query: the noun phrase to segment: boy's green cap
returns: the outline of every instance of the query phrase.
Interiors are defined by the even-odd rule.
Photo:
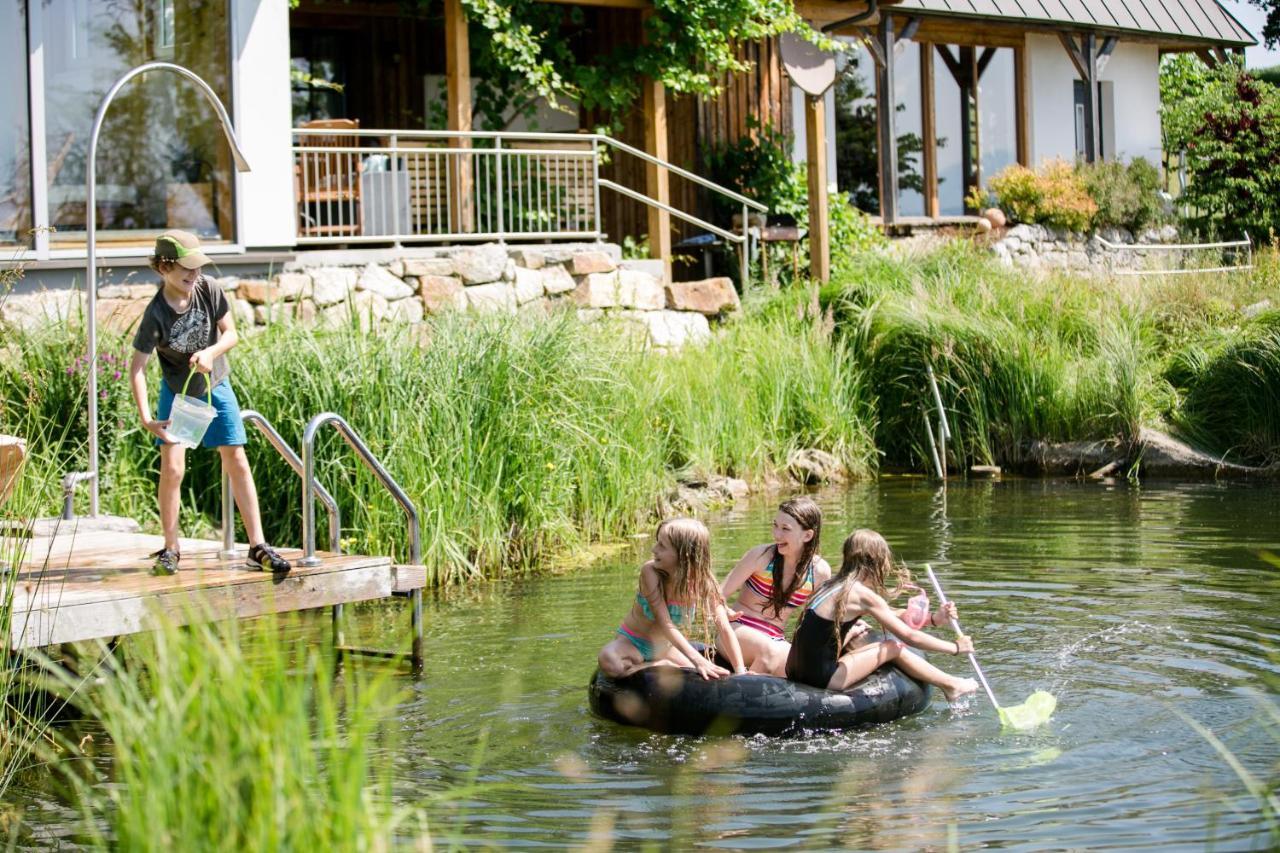
[[[185,269],[196,269],[211,262],[209,258],[201,251],[198,238],[191,233],[179,230],[170,230],[157,237],[155,248],[155,256],[157,260],[175,261]]]

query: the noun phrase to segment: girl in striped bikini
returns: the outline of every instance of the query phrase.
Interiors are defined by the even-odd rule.
[[[741,651],[729,623],[727,611],[711,569],[710,535],[704,524],[690,517],[665,520],[658,528],[651,560],[641,567],[638,593],[614,640],[601,649],[598,660],[601,670],[610,677],[620,678],[648,665],[663,665],[693,668],[705,679],[727,676],[729,671],[717,665],[696,650],[682,631],[692,628],[696,617],[701,615],[707,640],[711,638],[711,625],[723,640],[721,652],[738,673],[745,672]]]
[[[730,617],[745,662],[752,672],[783,676],[790,647],[784,630],[789,616],[807,603],[813,590],[831,578],[831,567],[817,554],[822,520],[821,510],[812,499],[802,496],[781,503],[773,522],[773,542],[755,547],[748,551],[721,584],[720,590],[726,600],[741,590]]]

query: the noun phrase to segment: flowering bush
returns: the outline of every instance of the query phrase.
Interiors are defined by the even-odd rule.
[[[1036,172],[1017,164],[1007,167],[989,180],[989,193],[994,196],[999,206],[1015,221],[1064,228],[1073,231],[1086,231],[1091,227],[1099,207],[1090,196],[1085,181],[1072,165],[1062,160],[1053,160],[1045,162]]]

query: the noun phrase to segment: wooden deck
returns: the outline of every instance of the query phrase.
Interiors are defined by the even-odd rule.
[[[180,625],[199,618],[245,618],[390,597],[394,592],[420,588],[426,580],[421,566],[394,566],[388,557],[319,554],[323,564],[308,568],[296,567],[301,551],[281,548],[281,554],[296,564],[292,571],[282,576],[245,567],[243,556],[228,560],[218,558],[222,543],[192,539],[180,539],[181,571],[171,576],[152,576],[150,556],[163,545],[161,537],[121,531],[78,530],[71,526],[52,535],[35,535],[30,541],[16,579],[10,648],[42,647],[58,643],[107,638],[149,630],[158,614]]]

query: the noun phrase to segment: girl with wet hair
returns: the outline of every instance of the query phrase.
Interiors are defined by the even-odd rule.
[[[820,587],[806,606],[794,636],[785,668],[787,678],[813,686],[833,690],[846,690],[890,661],[912,678],[941,688],[949,702],[976,690],[976,681],[949,675],[917,655],[906,653],[904,643],[924,649],[956,655],[974,650],[969,636],[959,636],[955,642],[941,640],[909,626],[886,601],[913,587],[906,569],[895,565],[888,543],[877,532],[860,528],[850,535],[844,543],[840,571]],[[872,615],[886,631],[902,641],[859,642],[866,629],[859,625],[863,615]],[[954,603],[949,602],[930,615],[928,625],[945,625],[957,615]],[[895,588],[886,589],[891,578]]]
[[[601,670],[610,677],[620,678],[652,664],[692,668],[705,679],[724,677],[731,673],[697,651],[682,631],[693,627],[696,619],[701,616],[704,640],[711,640],[711,623],[723,639],[722,652],[737,673],[745,671],[740,648],[729,625],[727,610],[711,569],[710,533],[702,522],[689,518],[674,518],[662,522],[657,530],[651,559],[641,567],[638,591],[629,612],[616,632],[618,636],[601,650],[598,659]]]
[[[738,592],[732,615],[733,630],[742,649],[744,660],[752,672],[783,676],[789,649],[785,628],[789,616],[807,603],[815,588],[831,577],[831,568],[818,554],[822,520],[821,508],[810,497],[802,496],[782,502],[772,523],[773,541],[753,548],[742,557],[721,584],[720,590],[726,600]]]

